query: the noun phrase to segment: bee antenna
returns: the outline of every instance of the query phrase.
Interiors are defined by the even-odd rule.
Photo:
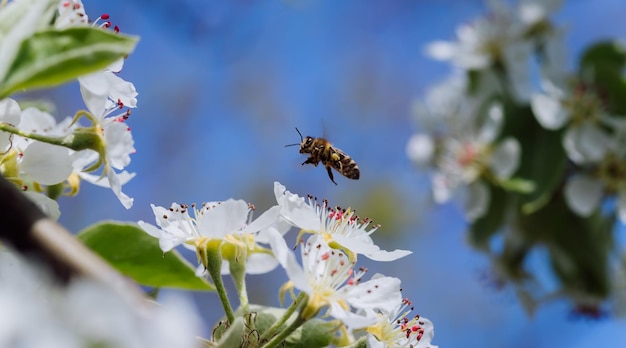
[[[295,127],[296,130],[300,136],[302,142],[303,138],[303,137],[301,133],[298,129],[299,128]]]
[[[300,132],[296,126],[295,128],[296,130],[300,136],[301,140],[302,141],[303,141],[303,137],[301,133]],[[294,143],[296,144],[291,144],[285,145],[285,147],[294,146],[300,145],[300,143]]]

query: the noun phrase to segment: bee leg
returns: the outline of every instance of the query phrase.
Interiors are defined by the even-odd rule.
[[[338,184],[334,181],[334,179],[333,174],[331,170],[331,168],[332,167],[328,166],[326,167],[328,174],[328,175],[331,181],[336,185]]]
[[[318,161],[316,161],[313,157],[310,157],[300,165],[310,164],[314,164],[312,165],[316,166],[318,165]]]

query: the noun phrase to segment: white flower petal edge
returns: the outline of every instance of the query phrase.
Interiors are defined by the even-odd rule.
[[[577,175],[567,180],[565,187],[565,197],[569,207],[577,214],[586,217],[592,214],[599,205],[601,199],[603,194],[604,185],[599,181],[591,177],[584,175]]]
[[[7,98],[0,100],[0,122],[1,122],[13,125],[17,125],[20,121],[21,110],[18,103],[14,99]],[[8,145],[10,145],[10,140],[11,134],[4,132],[0,132],[0,151],[5,151]]]
[[[521,147],[518,141],[515,138],[509,137],[500,142],[493,151],[489,160],[491,169],[498,178],[503,179],[507,179],[518,169],[521,152]]]
[[[564,126],[570,117],[568,113],[561,105],[561,101],[558,99],[545,94],[534,94],[531,98],[531,108],[537,120],[545,129],[556,130]]]
[[[274,193],[279,206],[281,207],[281,216],[293,225],[305,230],[315,231],[321,229],[321,222],[319,217],[309,204],[301,197],[286,190],[286,187],[278,182],[274,182]]]
[[[326,203],[317,204],[317,200],[311,200],[307,202],[302,198],[287,191],[284,186],[276,181],[275,186],[275,192],[280,208],[281,216],[295,227],[314,234],[324,234],[328,240],[333,240],[354,253],[363,255],[371,259],[379,261],[392,261],[411,254],[411,251],[401,250],[395,250],[391,252],[381,250],[373,241],[370,236],[377,228],[369,228],[369,221],[360,222],[350,210],[338,211],[328,208]]]

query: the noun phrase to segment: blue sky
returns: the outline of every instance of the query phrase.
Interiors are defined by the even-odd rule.
[[[121,77],[134,83],[139,93],[138,104],[129,121],[138,148],[129,169],[138,175],[123,190],[136,199],[133,208],[126,211],[109,191],[84,185],[78,197],[62,198],[62,223],[75,232],[101,219],[153,221],[149,204],[168,205],[173,201],[186,203],[241,198],[256,204],[260,211],[273,205],[273,182],[278,180],[294,192],[328,198],[334,204],[367,210],[370,218],[388,221],[373,238],[389,249],[410,247],[415,254],[383,268],[369,264],[370,272],[382,272],[402,278],[406,295],[412,298],[419,313],[435,322],[435,342],[442,347],[553,347],[626,346],[625,321],[611,318],[595,321],[572,317],[566,303],[553,303],[540,308],[532,318],[523,312],[512,289],[495,290],[483,277],[489,265],[487,258],[470,249],[465,240],[465,226],[455,205],[430,207],[427,176],[415,170],[404,155],[405,142],[416,128],[410,117],[411,102],[421,97],[430,85],[448,76],[449,66],[424,57],[423,46],[433,40],[452,39],[457,25],[478,15],[484,9],[482,1],[426,0],[368,1],[296,0],[272,1],[133,1],[111,0],[104,2],[83,0],[91,18],[106,12],[122,31],[142,37],[135,53],[126,62]],[[585,1],[567,1],[556,20],[568,28],[569,64],[574,66],[578,52],[598,38],[624,38],[626,3],[619,0]],[[336,177],[338,187],[330,183],[323,168],[299,166],[304,159],[296,149],[283,146],[300,140],[294,126],[307,135],[326,136],[358,162],[363,176],[358,182]],[[200,297],[204,317],[214,321],[217,303],[212,298]],[[58,108],[69,115],[82,106],[79,98]],[[255,296],[277,302],[276,288],[259,291]],[[64,86],[57,94],[78,96],[77,85]],[[280,283],[285,277],[280,269],[271,274]],[[385,206],[375,204],[387,198]],[[255,276],[253,284],[263,280]]]

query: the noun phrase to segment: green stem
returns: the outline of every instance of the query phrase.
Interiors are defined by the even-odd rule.
[[[212,279],[228,320],[231,323],[233,323],[235,318],[231,305],[226,292],[221,274],[221,257],[220,253],[215,250],[206,250],[207,270]]]
[[[281,318],[280,318],[271,326],[266,330],[260,338],[259,341],[264,342],[262,341],[267,340],[275,334],[284,324],[291,316],[300,305],[302,302],[306,302],[306,293],[301,292],[299,295],[286,310]]]
[[[284,340],[308,320],[301,315],[303,308],[308,304],[308,296],[304,293],[300,293],[297,299],[290,306],[282,317],[263,334],[259,340],[261,342],[271,336],[268,333],[272,332],[272,334],[284,324],[295,310],[299,308],[299,312],[292,323],[281,331],[269,341],[265,344],[261,344],[263,348],[271,348],[281,346]]]
[[[51,144],[56,145],[64,146],[66,141],[65,142],[66,137],[56,137],[48,136],[38,133],[29,132],[23,131],[15,127],[5,123],[0,123],[0,131],[4,131],[10,133],[11,133],[27,138],[40,141]]]

